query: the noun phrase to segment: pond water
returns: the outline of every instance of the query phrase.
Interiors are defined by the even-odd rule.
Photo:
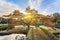
[[[10,35],[0,36],[0,40],[26,40],[26,35],[22,34],[12,34]]]

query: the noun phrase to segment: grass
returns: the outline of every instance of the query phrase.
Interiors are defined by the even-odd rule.
[[[35,30],[34,28],[32,29],[31,27],[27,35],[27,40],[58,40],[60,39],[56,37],[53,33],[46,29],[38,27],[37,26]]]
[[[2,30],[6,30],[8,26],[7,25],[3,25],[1,26],[0,27],[0,32]]]

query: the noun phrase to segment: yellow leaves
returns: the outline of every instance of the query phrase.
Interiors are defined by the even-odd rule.
[[[29,23],[30,22],[32,21],[33,17],[34,16],[30,13],[29,13],[25,15],[24,20],[24,21]]]
[[[40,22],[47,23],[47,25],[52,25],[54,23],[50,20],[54,19],[47,16],[41,15],[43,14],[39,14],[37,13],[39,12],[34,9],[30,9],[30,7],[27,8],[26,9],[27,14],[22,14],[24,13],[19,12],[19,10],[17,10],[13,11],[13,12],[12,16],[11,14],[7,17],[10,17],[11,21],[10,22],[14,24],[15,23],[20,24],[19,23],[20,22],[21,24],[21,20],[22,21],[29,24],[32,24],[42,21]],[[18,23],[17,23],[17,22],[18,22]]]

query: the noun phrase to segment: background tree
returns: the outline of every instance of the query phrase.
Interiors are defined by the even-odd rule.
[[[56,27],[59,28],[60,28],[60,13],[54,13],[53,16],[55,17],[56,21]]]

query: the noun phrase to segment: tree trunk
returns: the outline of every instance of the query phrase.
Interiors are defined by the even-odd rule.
[[[30,27],[30,26],[31,25],[26,25],[28,26],[27,31],[28,34]],[[25,35],[27,36],[27,34]]]
[[[29,24],[28,27],[28,31],[30,27],[30,26]]]

